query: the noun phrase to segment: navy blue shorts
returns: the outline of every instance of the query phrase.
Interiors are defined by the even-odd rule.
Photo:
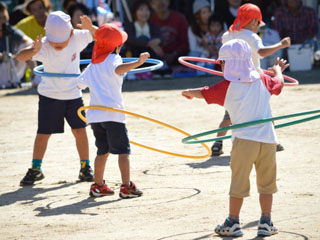
[[[107,153],[118,154],[130,154],[130,145],[129,141],[128,134],[125,124],[117,122],[113,122],[109,121],[110,122],[92,123],[90,124],[94,134],[96,140],[95,144],[97,148],[97,155],[102,155]]]
[[[69,125],[73,129],[77,129],[86,127],[86,123],[81,120],[77,114],[78,109],[83,106],[82,98],[75,99],[69,100],[62,100],[54,99],[39,95],[39,99],[38,122],[38,128],[37,133],[43,134],[64,133],[64,120],[65,118]]]

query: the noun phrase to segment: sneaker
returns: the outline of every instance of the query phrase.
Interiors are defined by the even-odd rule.
[[[222,149],[223,148],[223,144],[222,141],[219,141],[215,142],[211,148],[211,156],[219,156],[224,153]]]
[[[216,233],[221,236],[225,236],[238,237],[243,235],[243,233],[241,229],[240,223],[238,222],[237,222],[232,225],[229,220],[227,217],[223,225],[218,225],[215,229],[215,233]]]
[[[93,171],[91,167],[92,166],[85,166],[85,167],[80,169],[79,176],[80,181],[85,181],[90,182],[94,180]]]
[[[278,229],[275,227],[273,225],[272,221],[268,222],[263,222],[259,221],[258,228],[258,230],[257,235],[260,236],[270,236],[278,233]]]
[[[91,193],[89,193],[91,197],[98,197],[105,196],[109,196],[114,194],[114,191],[107,186],[107,183],[106,185],[104,180],[103,182],[103,184],[104,185],[100,186],[99,185],[95,183],[91,185],[90,192]]]
[[[284,148],[280,143],[278,144],[277,145],[276,150],[277,152],[285,150],[284,149]]]
[[[39,181],[43,179],[44,179],[44,175],[41,171],[34,169],[29,168],[27,174],[26,172],[26,176],[20,181],[20,186],[33,185],[35,181]]]
[[[132,198],[139,197],[144,193],[138,189],[137,188],[135,184],[131,181],[130,182],[130,186],[125,185],[127,184],[122,184],[120,190],[119,196],[124,199],[128,198]]]

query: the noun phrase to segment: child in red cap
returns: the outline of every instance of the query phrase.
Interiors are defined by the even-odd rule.
[[[124,109],[123,101],[121,92],[124,75],[130,70],[143,64],[150,55],[146,52],[140,54],[140,58],[136,61],[125,63],[122,62],[122,58],[119,54],[122,46],[128,38],[127,33],[119,29],[116,25],[110,24],[104,24],[98,28],[95,34],[96,40],[92,55],[92,62],[86,69],[78,81],[78,87],[84,89],[88,87],[90,90],[90,105],[112,107],[110,108]],[[138,197],[143,194],[130,179],[130,165],[129,161],[130,147],[127,131],[125,124],[125,114],[116,112],[96,110],[88,110],[87,115],[87,119],[92,128],[96,140],[95,142],[97,149],[97,155],[95,159],[94,176],[95,183],[91,185],[90,192],[90,196],[96,197],[115,194],[113,190],[109,188],[103,179],[106,161],[110,153],[119,155],[118,159],[122,180],[119,196],[122,198],[129,198]]]
[[[229,41],[222,45],[219,52],[219,58],[225,79],[213,86],[186,90],[182,92],[183,96],[189,99],[196,98],[204,98],[208,104],[218,104],[224,107],[230,114],[231,119],[234,124],[238,124],[271,117],[271,112],[270,99],[271,95],[280,95],[283,85],[283,79],[282,72],[289,66],[284,59],[277,59],[274,65],[271,69],[274,73],[276,77],[271,77],[262,73],[258,73],[255,68],[251,58],[251,49],[246,41],[239,39],[235,39]],[[218,225],[214,231],[221,236],[230,236],[235,237],[243,235],[240,224],[239,217],[242,204],[244,198],[249,196],[250,192],[250,175],[253,165],[255,165],[259,200],[262,214],[258,226],[258,236],[270,236],[278,232],[271,221],[271,214],[273,194],[277,192],[276,179],[276,145],[278,142],[274,127],[271,122],[260,124],[232,130],[232,143],[231,160],[230,165],[232,173],[229,196],[229,215],[223,225]]]
[[[262,15],[259,7],[250,3],[248,3],[241,6],[238,11],[237,16],[233,23],[230,27],[228,31],[222,36],[222,43],[225,43],[230,40],[235,39],[240,39],[244,40],[248,43],[252,50],[252,59],[255,67],[259,73],[263,72],[260,66],[260,59],[271,55],[282,48],[286,48],[290,46],[291,42],[289,37],[282,39],[279,43],[269,46],[264,46],[261,38],[257,34],[260,27],[266,25],[262,20]],[[223,149],[223,141],[216,141],[212,147],[212,156],[218,156],[223,154],[222,147]],[[223,119],[218,128],[226,127],[231,125],[230,117],[226,111]],[[279,143],[276,151],[280,151],[284,150],[283,146]],[[219,137],[226,135],[227,131],[216,134]]]

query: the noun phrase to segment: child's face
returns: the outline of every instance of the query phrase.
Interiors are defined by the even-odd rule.
[[[70,38],[71,38],[73,34],[73,30],[72,29],[70,36],[66,41],[57,43],[58,42],[52,42],[48,40],[49,44],[57,51],[61,51],[62,50],[66,47],[68,46]]]
[[[216,21],[212,21],[210,24],[209,28],[209,32],[214,35],[218,35],[221,31],[222,30],[222,26],[221,26],[220,22]]]
[[[136,16],[137,20],[143,22],[147,22],[149,19],[150,15],[150,11],[147,5],[144,4],[142,5],[137,9]]]
[[[73,14],[72,19],[71,17],[71,22],[74,28],[76,28],[78,23],[79,25],[81,22],[80,16],[81,17],[82,15],[86,15],[81,11],[83,10],[77,9],[76,9]]]

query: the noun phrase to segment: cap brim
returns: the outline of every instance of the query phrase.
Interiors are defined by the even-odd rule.
[[[262,27],[266,25],[265,22],[261,21],[259,26]]]

